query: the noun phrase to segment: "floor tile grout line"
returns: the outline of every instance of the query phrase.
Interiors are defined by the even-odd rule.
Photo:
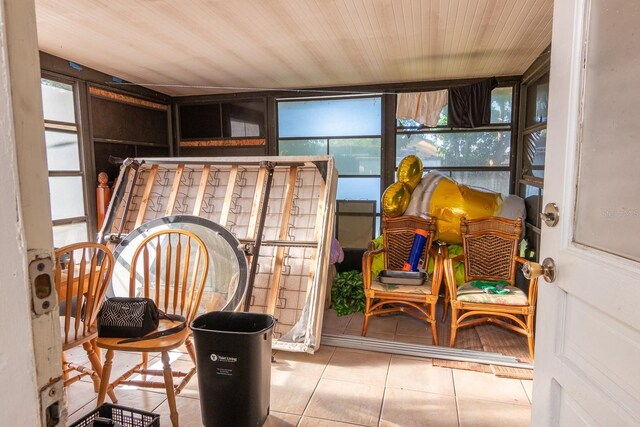
[[[510,402],[499,400],[490,399],[477,397],[461,396],[457,396],[457,398],[461,398],[467,400],[472,400],[482,402],[488,402],[500,405],[506,405],[522,407],[525,406],[529,406],[530,408],[531,404],[528,401],[524,403]]]
[[[461,422],[459,404],[457,391],[456,386],[454,371],[454,369],[449,368],[450,370],[451,379],[453,387],[454,399],[455,397],[456,411],[457,421],[458,427],[461,427]]]
[[[314,417],[306,416],[307,419],[320,420],[325,421],[329,421],[334,423],[338,423],[342,425],[348,426],[361,427],[367,427],[366,425],[342,421],[338,421],[325,418]],[[301,416],[301,418],[297,425],[299,426],[303,416]]]
[[[377,426],[379,427],[380,426],[383,410],[385,399],[386,398],[387,386],[389,379],[391,360],[392,362],[392,357],[390,357],[387,366],[387,372],[385,377],[385,381],[383,391],[382,402],[381,400],[380,406]]]
[[[313,398],[313,397],[317,390],[319,384],[322,379],[322,377],[328,366],[335,354],[336,348],[334,346],[331,355],[327,361],[317,381],[312,393],[311,394],[303,410],[299,420],[297,424],[295,425],[299,426],[310,403]]]
[[[519,380],[524,390],[526,396],[528,400],[530,405],[532,405],[532,399],[528,392],[527,393],[527,389],[524,384],[523,380]]]

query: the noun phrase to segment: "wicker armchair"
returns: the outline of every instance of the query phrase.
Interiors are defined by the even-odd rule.
[[[403,312],[422,320],[431,325],[434,345],[438,345],[438,338],[435,312],[439,289],[442,278],[442,271],[440,259],[431,248],[435,229],[436,220],[410,216],[403,216],[394,218],[383,218],[382,224],[383,234],[383,247],[379,249],[366,251],[363,256],[363,273],[364,291],[366,300],[365,315],[361,336],[366,336],[369,318],[373,316],[396,312]],[[384,253],[384,265],[386,270],[401,270],[409,256],[415,235],[415,229],[422,229],[427,231],[428,235],[424,250],[421,258],[427,267],[430,257],[434,258],[435,268],[432,277],[419,286],[384,284],[377,280],[371,280],[371,267],[374,256],[380,253]]]
[[[521,221],[494,217],[486,217],[472,220],[461,219],[461,231],[464,254],[444,261],[444,273],[452,310],[450,346],[454,346],[457,332],[459,328],[490,322],[527,336],[530,355],[534,357],[534,320],[537,292],[537,279],[530,279],[528,294],[514,286],[517,263],[524,264],[525,260],[517,256],[518,243],[521,235]],[[463,259],[465,268],[465,283],[456,287],[452,263]],[[493,287],[495,282],[498,286],[492,289],[495,293],[487,293],[483,287]],[[498,281],[506,282],[507,286],[502,287]],[[471,285],[471,281],[483,281]]]

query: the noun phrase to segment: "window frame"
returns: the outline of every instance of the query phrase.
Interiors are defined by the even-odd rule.
[[[381,200],[383,189],[387,187],[384,185],[385,161],[384,163],[385,149],[385,103],[386,99],[384,95],[379,93],[372,93],[372,94],[348,96],[307,96],[280,98],[275,98],[275,112],[274,117],[275,121],[274,125],[275,129],[275,149],[276,155],[280,155],[280,141],[295,140],[324,140],[327,142],[326,147],[326,155],[330,155],[330,140],[367,139],[378,139],[380,142],[380,173],[377,175],[367,175],[339,174],[338,181],[338,186],[340,182],[340,178],[351,178],[378,179],[379,185],[375,212],[373,216],[378,233],[382,215]],[[380,101],[380,117],[381,123],[379,135],[362,135],[348,136],[336,135],[317,137],[310,136],[292,137],[279,137],[279,104],[289,102],[314,101],[319,101],[345,99],[368,99],[376,98]],[[334,235],[337,239],[337,227],[334,228]]]
[[[74,119],[75,123],[45,119],[43,110],[43,117],[44,131],[51,131],[75,134],[77,138],[79,162],[78,170],[47,170],[48,178],[57,177],[80,177],[82,182],[83,190],[83,203],[84,215],[52,220],[52,229],[57,226],[86,223],[87,234],[84,239],[91,241],[90,236],[95,234],[95,204],[91,204],[92,198],[88,178],[88,171],[91,167],[87,161],[91,156],[87,151],[87,147],[84,142],[86,138],[87,130],[84,125],[82,111],[82,94],[84,91],[82,85],[78,80],[43,71],[41,74],[41,85],[43,80],[47,80],[71,86],[73,95]],[[49,201],[53,205],[54,201]]]
[[[533,133],[547,129],[548,115],[547,116],[547,121],[536,123],[526,127],[527,111],[527,90],[530,85],[534,84],[550,72],[550,47],[548,47],[524,74],[519,88],[520,92],[519,107],[519,129],[517,137],[517,155],[514,182],[516,186],[516,195],[525,199],[527,186],[537,189],[538,195],[538,201],[534,215],[538,220],[538,224],[533,224],[525,220],[525,235],[531,235],[536,241],[529,244],[536,249],[534,255],[531,259],[538,262],[541,245],[541,228],[539,222],[539,214],[542,210],[542,198],[544,194],[544,178],[536,177],[532,175],[524,173],[525,139]],[[544,164],[542,167],[538,166],[531,169],[544,170]]]
[[[444,133],[470,133],[493,132],[510,132],[510,142],[509,165],[505,166],[423,166],[423,173],[435,170],[442,172],[449,177],[452,172],[509,172],[508,189],[508,194],[514,194],[516,190],[516,184],[514,181],[514,164],[516,161],[516,150],[518,138],[519,108],[517,108],[519,97],[520,82],[510,81],[499,84],[496,88],[511,88],[511,122],[507,123],[491,123],[490,125],[473,128],[458,128],[445,125],[440,125],[433,127],[421,126],[415,127],[399,126],[398,121],[394,116],[395,127],[393,135],[394,156],[393,160],[394,166],[394,177],[398,166],[397,153],[397,138],[401,135],[433,134]],[[397,91],[395,97],[397,103],[397,94],[405,92]],[[406,92],[416,92],[415,88]]]

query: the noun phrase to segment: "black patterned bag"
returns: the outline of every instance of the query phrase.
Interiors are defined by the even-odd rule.
[[[186,327],[185,318],[177,315],[168,315],[158,309],[153,299],[138,297],[131,298],[123,297],[113,297],[104,301],[97,317],[98,336],[104,338],[112,337],[121,338],[129,338],[118,343],[124,343],[151,339],[176,333]],[[180,325],[152,334],[146,335],[158,328],[160,319],[167,319],[173,321],[181,321]]]

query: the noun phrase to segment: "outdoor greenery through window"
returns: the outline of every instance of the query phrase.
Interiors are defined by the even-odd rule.
[[[512,120],[512,87],[501,87],[493,90],[491,100],[491,124],[485,127],[472,129],[453,129],[447,127],[447,106],[443,108],[436,127],[426,128],[411,120],[398,120],[396,139],[396,167],[405,156],[413,154],[421,158],[425,170],[437,170],[461,183],[507,194],[509,190]]]
[[[361,98],[335,98],[292,100],[283,100],[278,102],[278,155],[333,155],[339,174],[336,200],[366,200],[375,201],[377,216],[380,212],[381,162],[381,97],[365,97]]]
[[[88,234],[87,218],[84,194],[84,179],[75,109],[74,86],[69,84],[48,79],[41,79],[41,85],[45,126],[45,139],[47,159],[49,174],[49,183],[54,243],[54,247],[61,247],[68,244],[87,240]]]

